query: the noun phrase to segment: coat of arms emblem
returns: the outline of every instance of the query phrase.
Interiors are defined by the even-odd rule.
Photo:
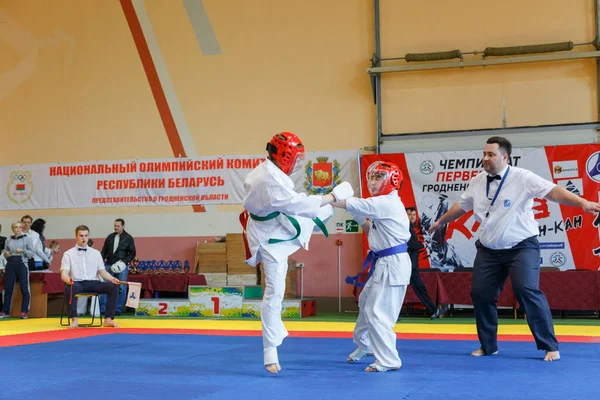
[[[306,175],[304,186],[308,193],[309,194],[316,194],[323,195],[328,193],[337,185],[341,183],[341,180],[339,176],[341,167],[338,161],[328,162],[328,157],[316,157],[317,162],[313,163],[309,160],[306,165],[305,169]]]

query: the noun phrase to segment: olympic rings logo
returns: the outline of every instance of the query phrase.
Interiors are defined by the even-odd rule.
[[[27,180],[28,176],[23,174],[17,174],[13,175],[13,181],[18,181],[23,182]]]

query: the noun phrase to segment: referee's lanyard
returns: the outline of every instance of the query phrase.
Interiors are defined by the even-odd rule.
[[[506,172],[502,178],[489,207],[487,213],[486,211],[485,217],[488,218],[490,213],[491,208],[493,207],[496,201],[501,189],[502,188],[506,178],[508,175],[510,170],[510,166],[508,166]],[[491,181],[486,184],[486,196],[489,200],[489,190]]]

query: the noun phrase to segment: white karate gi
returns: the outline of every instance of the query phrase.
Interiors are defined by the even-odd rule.
[[[388,369],[395,369],[400,368],[402,364],[396,348],[396,335],[393,329],[397,321],[410,279],[411,271],[411,262],[408,253],[402,253],[381,258],[377,260],[375,270],[365,286],[359,297],[359,315],[354,331],[354,341],[361,350],[368,353],[373,353],[376,358],[375,364]],[[346,210],[355,217],[370,218],[372,224],[368,234],[368,240],[371,250],[378,252],[407,242],[410,238],[408,215],[397,191],[392,191],[390,194],[363,199],[355,198],[346,199]]]
[[[243,206],[249,213],[262,217],[277,211],[296,218],[301,226],[301,233],[297,239],[273,244],[268,243],[269,239],[288,239],[296,236],[296,230],[287,218],[282,214],[268,221],[257,221],[249,218],[246,230],[251,256],[246,262],[253,267],[262,262],[265,273],[265,289],[261,309],[262,330],[264,348],[278,347],[288,334],[281,319],[281,304],[284,296],[288,257],[301,247],[308,249],[308,244],[315,225],[312,219],[319,217],[323,222],[333,214],[333,208],[329,205],[321,208],[322,196],[315,195],[309,196],[294,191],[293,181],[268,159],[248,174],[244,182],[245,194]]]

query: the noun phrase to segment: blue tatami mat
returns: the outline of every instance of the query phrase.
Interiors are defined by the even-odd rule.
[[[501,342],[499,356],[474,358],[467,356],[479,343],[469,341],[398,340],[398,346],[404,366],[398,371],[383,373],[366,373],[362,371],[373,358],[352,365],[343,361],[354,348],[351,339],[287,338],[280,348],[280,360],[283,370],[277,375],[269,375],[262,366],[262,339],[258,337],[227,337],[191,335],[110,334],[59,342],[0,348],[0,364],[2,380],[0,399],[186,399],[349,399],[358,397],[368,399],[595,399],[599,397],[600,348],[598,344],[570,343],[561,344],[561,361],[551,363],[542,363],[543,352],[536,350],[534,343]]]

